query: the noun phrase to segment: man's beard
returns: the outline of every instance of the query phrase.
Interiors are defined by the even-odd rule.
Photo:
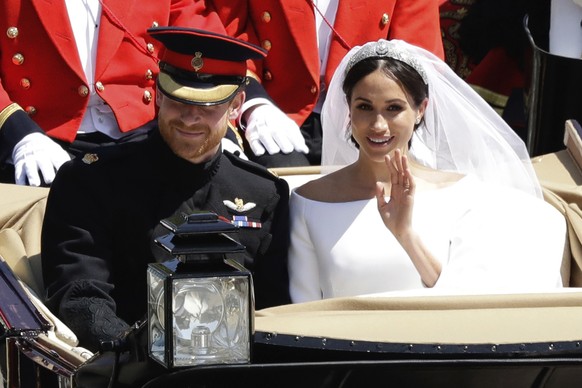
[[[175,154],[184,159],[191,161],[195,160],[220,144],[223,133],[217,133],[217,131],[213,131],[206,125],[200,125],[186,126],[179,120],[171,120],[165,123],[160,123],[160,131],[163,137]],[[181,138],[177,134],[177,130],[185,132],[201,132],[205,135],[201,137],[202,141],[194,141],[190,142]]]

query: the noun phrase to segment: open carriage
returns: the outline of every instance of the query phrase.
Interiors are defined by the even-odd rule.
[[[582,194],[582,142],[577,122],[566,122],[565,143],[568,149],[533,158],[533,163],[544,190],[545,199],[560,210],[568,220],[569,248],[564,257],[562,273],[566,287],[551,293],[469,295],[447,295],[428,290],[418,293],[395,293],[388,295],[332,299],[284,306],[257,311],[254,316],[254,333],[251,362],[247,364],[200,366],[167,371],[145,383],[146,387],[184,386],[193,387],[215,387],[235,384],[245,386],[312,387],[355,387],[375,385],[436,387],[447,386],[494,387],[578,387],[582,378]],[[6,351],[5,355],[4,382],[7,387],[34,386],[38,377],[50,372],[56,376],[60,386],[75,387],[77,374],[99,364],[103,358],[77,346],[74,334],[48,311],[35,296],[42,293],[39,233],[48,189],[8,185],[2,188],[3,196],[0,211],[0,275],[0,314]],[[317,176],[318,171],[281,169],[277,172],[293,187]],[[121,385],[131,372],[120,367],[113,376]]]

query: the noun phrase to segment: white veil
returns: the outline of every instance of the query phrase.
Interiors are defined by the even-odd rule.
[[[418,162],[436,169],[476,175],[480,180],[517,188],[543,199],[541,189],[524,143],[496,112],[465,82],[455,74],[446,63],[428,51],[399,40],[381,40],[352,48],[338,67],[332,79],[322,110],[323,141],[322,146],[322,168],[324,172],[352,163],[358,158],[358,151],[349,139],[349,111],[342,85],[349,60],[358,53],[356,62],[367,57],[387,56],[402,60],[400,56],[393,53],[404,53],[403,58],[411,57],[415,68],[421,66],[429,86],[429,101],[423,121],[413,135],[409,156]],[[382,50],[380,54],[373,54],[378,45],[389,46],[389,51]]]

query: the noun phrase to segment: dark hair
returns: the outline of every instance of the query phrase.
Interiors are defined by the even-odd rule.
[[[387,76],[400,84],[408,95],[410,96],[417,108],[428,96],[428,87],[424,82],[419,73],[413,68],[407,64],[398,60],[391,58],[370,57],[363,60],[353,66],[346,75],[342,87],[349,105],[354,87],[362,79],[373,72],[379,69],[383,71]]]
[[[417,71],[409,65],[393,58],[379,57],[371,57],[363,60],[354,65],[348,72],[345,77],[342,87],[349,107],[353,90],[356,84],[363,78],[377,70],[383,71],[386,76],[400,84],[404,91],[412,100],[416,107],[419,107],[428,96],[428,85],[425,84],[423,79]],[[359,147],[352,135],[351,138],[358,149]],[[415,128],[419,125],[418,123]]]

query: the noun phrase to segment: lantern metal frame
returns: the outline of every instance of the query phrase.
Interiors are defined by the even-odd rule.
[[[170,232],[156,239],[156,243],[173,256],[172,260],[149,264],[147,273],[148,291],[148,351],[150,358],[169,369],[202,365],[225,364],[243,364],[251,362],[251,352],[254,329],[254,301],[252,275],[241,263],[244,257],[245,247],[229,235],[238,231],[237,227],[213,213],[202,212],[187,215],[183,213],[160,222]],[[184,349],[188,349],[188,353],[184,355]]]

